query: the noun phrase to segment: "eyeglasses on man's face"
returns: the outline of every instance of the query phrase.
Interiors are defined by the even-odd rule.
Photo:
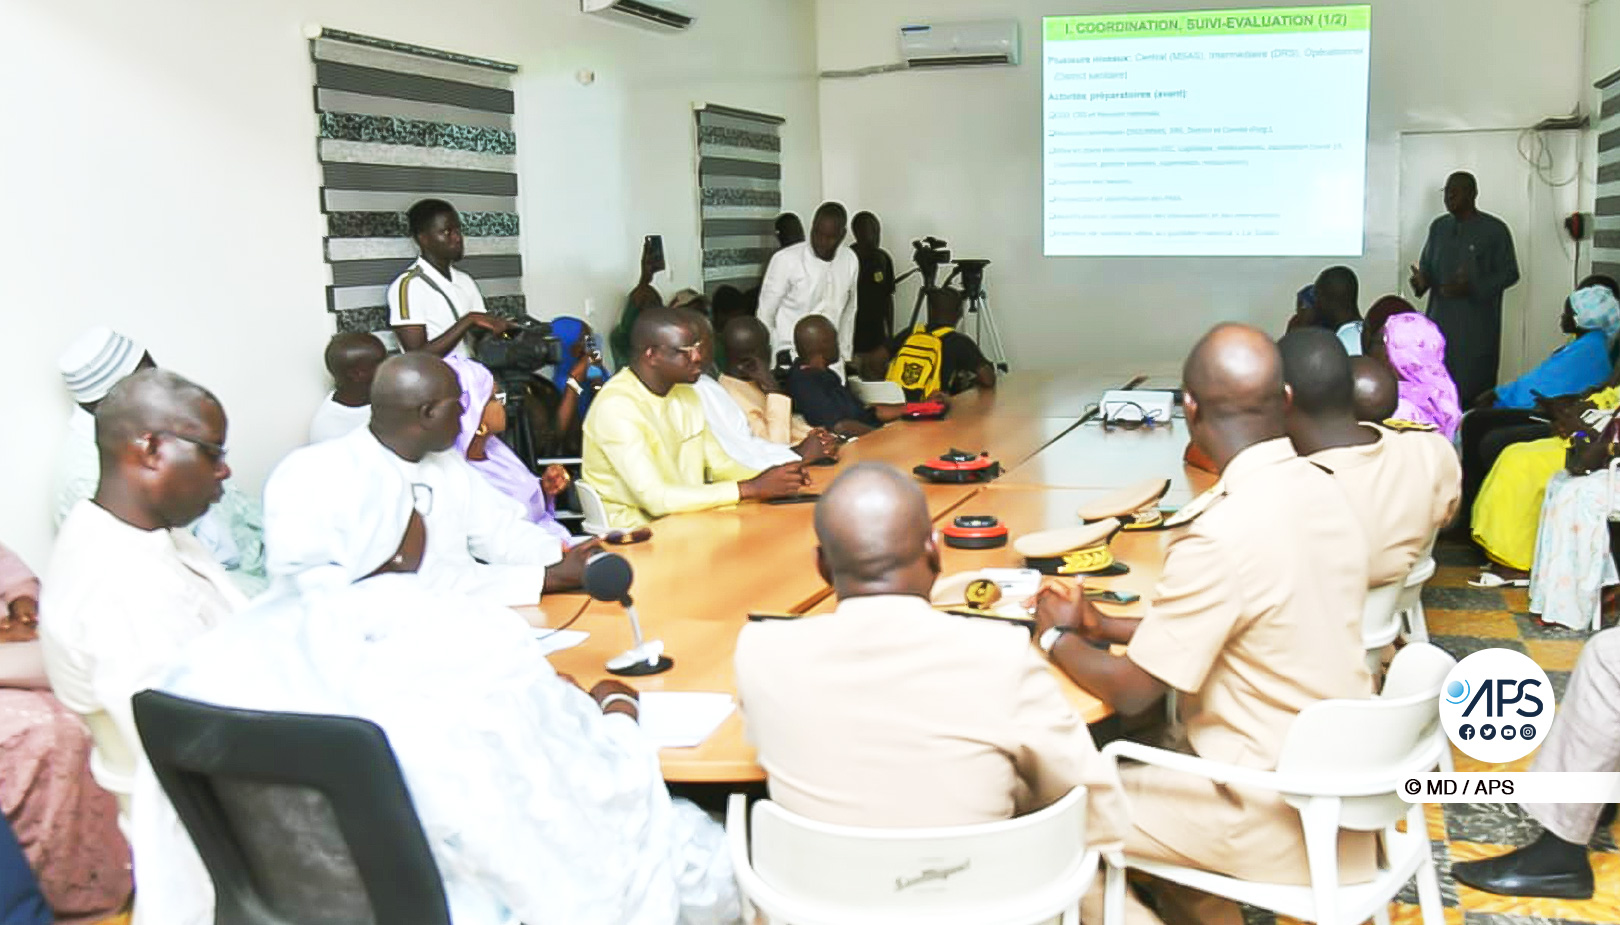
[[[208,460],[217,466],[225,462],[228,452],[225,446],[195,437],[170,431],[157,431],[151,436],[158,437],[167,437],[191,444],[199,449]]]

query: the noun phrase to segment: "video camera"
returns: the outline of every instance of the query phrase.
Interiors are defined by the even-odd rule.
[[[932,289],[935,285],[935,278],[939,265],[951,263],[951,255],[947,241],[930,236],[912,241],[914,250],[913,260],[923,275],[926,288]]]
[[[529,373],[540,368],[564,362],[561,340],[553,335],[549,323],[526,316],[510,320],[513,327],[503,334],[486,336],[475,347],[476,358],[496,375],[511,372]]]
[[[961,277],[964,295],[970,301],[982,292],[983,285],[984,269],[992,262],[988,259],[960,259],[955,262],[956,271]]]

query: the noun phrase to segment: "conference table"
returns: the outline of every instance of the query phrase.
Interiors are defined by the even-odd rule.
[[[1153,430],[1105,430],[1089,416],[1103,392],[1146,380],[1140,370],[1010,374],[995,389],[956,396],[944,421],[900,421],[844,445],[836,466],[812,467],[810,492],[819,492],[854,462],[882,462],[907,470],[952,448],[989,454],[1003,466],[1003,476],[989,484],[922,484],[930,515],[938,526],[963,513],[995,513],[1016,537],[1032,531],[1079,524],[1076,507],[1099,494],[1158,475],[1173,479],[1168,505],[1183,503],[1210,480],[1181,464],[1187,434],[1180,419]],[[829,611],[837,602],[815,566],[814,504],[752,504],[672,516],[655,521],[650,541],[616,549],[634,568],[633,598],[646,638],[662,640],[675,666],[662,674],[624,679],[640,691],[735,691],[732,660],[736,637],[751,613],[811,614]],[[554,594],[519,612],[535,627],[557,627],[577,618],[572,627],[590,633],[584,643],[549,656],[557,670],[574,676],[585,688],[606,677],[604,661],[632,647],[632,633],[622,607],[575,594]],[[765,778],[744,735],[741,714],[736,711],[697,748],[662,748],[660,755],[665,780],[681,783],[758,781]],[[1162,562],[1163,532],[1124,532],[1113,541],[1115,556],[1132,568],[1127,575],[1087,582],[1088,586],[1149,594]],[[985,567],[1022,565],[1010,544],[994,551],[942,550],[944,574]],[[1089,724],[1108,718],[1106,706],[1059,674],[1064,691]],[[1104,608],[1122,616],[1135,612],[1139,605]]]

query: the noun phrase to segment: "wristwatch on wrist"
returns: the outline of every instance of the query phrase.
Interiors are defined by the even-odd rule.
[[[571,377],[567,379],[567,387],[573,391],[577,395],[582,395],[583,389],[577,379]]]
[[[1043,631],[1036,644],[1046,656],[1050,657],[1053,649],[1062,635],[1066,633],[1075,632],[1075,628],[1070,626],[1055,625]]]

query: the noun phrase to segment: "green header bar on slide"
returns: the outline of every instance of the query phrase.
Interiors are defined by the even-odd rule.
[[[1182,37],[1352,31],[1364,31],[1370,28],[1370,5],[1330,6],[1086,16],[1043,17],[1044,36],[1047,41],[1068,41],[1127,38]]]

